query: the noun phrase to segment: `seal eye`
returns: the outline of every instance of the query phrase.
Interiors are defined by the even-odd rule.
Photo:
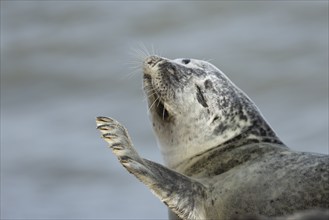
[[[184,59],[183,58],[182,63],[186,65],[186,64],[190,63],[190,59]]]

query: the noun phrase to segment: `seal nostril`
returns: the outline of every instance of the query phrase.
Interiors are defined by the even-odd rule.
[[[146,64],[150,66],[153,67],[158,64],[161,60],[160,58],[155,56],[150,56],[152,57],[148,57],[145,61],[145,65]]]

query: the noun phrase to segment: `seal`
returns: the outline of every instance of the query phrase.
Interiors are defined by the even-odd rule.
[[[157,56],[148,56],[143,63],[143,82],[154,130],[165,162],[165,166],[140,157],[134,147],[126,129],[116,120],[105,117],[97,117],[96,121],[98,129],[123,166],[143,183],[160,199],[170,208],[170,218],[193,219],[229,219],[248,215],[269,217],[290,215],[296,212],[312,209],[329,209],[329,159],[328,155],[292,151],[280,140],[249,97],[228,79],[226,75],[209,62],[193,59],[176,59],[172,60]]]

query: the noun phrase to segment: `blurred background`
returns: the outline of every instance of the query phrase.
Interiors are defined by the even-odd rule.
[[[95,117],[101,115],[114,117],[127,127],[138,151],[143,156],[154,161],[163,162],[152,131],[142,90],[142,74],[130,65],[139,57],[131,54],[134,48],[141,48],[141,43],[151,50],[152,46],[164,56],[170,58],[188,57],[209,60],[224,72],[254,100],[276,132],[287,145],[296,150],[316,152],[328,154],[328,1],[222,1],[218,2],[82,1],[1,1],[1,219],[81,219],[148,219],[167,219],[167,209],[145,186],[124,170],[95,129]]]

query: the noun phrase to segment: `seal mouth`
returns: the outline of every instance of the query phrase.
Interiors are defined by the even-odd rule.
[[[167,121],[169,120],[169,116],[170,116],[168,111],[165,107],[163,102],[161,101],[159,97],[157,97],[157,100],[155,104],[156,106],[154,107],[157,114],[162,120]]]
[[[145,91],[148,98],[149,106],[149,111],[155,111],[159,118],[163,120],[163,121],[167,121],[170,119],[170,115],[168,110],[166,109],[163,101],[161,97],[156,90],[152,85],[151,75],[145,74],[144,75]]]

